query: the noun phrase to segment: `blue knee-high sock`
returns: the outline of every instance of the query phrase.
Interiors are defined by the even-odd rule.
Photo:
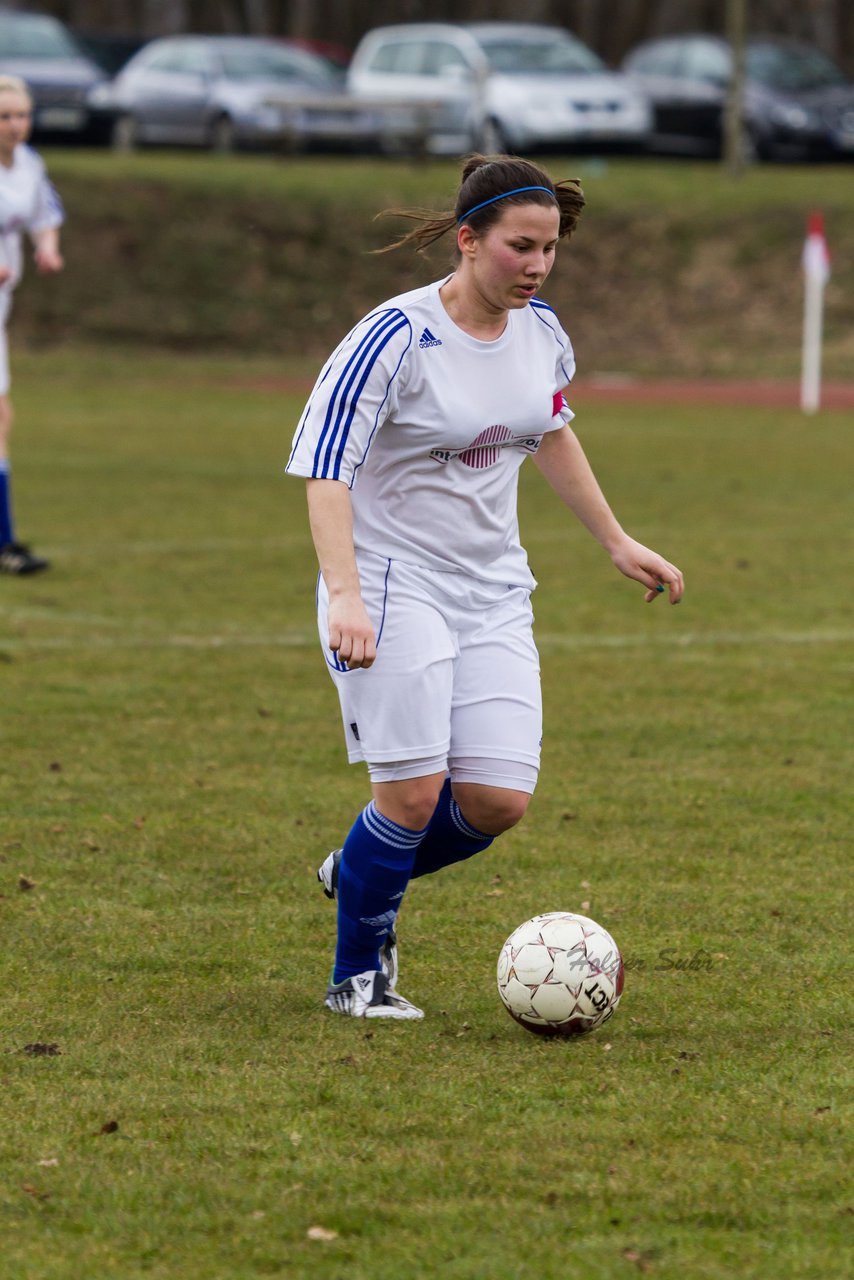
[[[337,983],[357,974],[380,969],[379,948],[394,922],[411,874],[416,851],[427,830],[413,831],[396,824],[381,814],[372,801],[356,820],[343,846],[338,885],[338,936],[333,981]]]
[[[14,531],[12,513],[10,483],[10,471],[8,459],[0,458],[0,546],[14,541]]]
[[[467,823],[453,797],[450,779],[446,779],[433,815],[427,828],[427,833],[418,847],[412,874],[413,878],[433,873],[450,864],[465,860],[488,847],[495,837],[482,833]]]

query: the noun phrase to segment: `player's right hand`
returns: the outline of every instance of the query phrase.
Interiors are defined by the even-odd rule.
[[[376,659],[376,646],[374,629],[361,597],[344,596],[330,601],[328,615],[328,647],[351,669],[371,667]]]

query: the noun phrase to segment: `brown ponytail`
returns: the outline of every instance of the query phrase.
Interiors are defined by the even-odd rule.
[[[466,158],[453,211],[442,213],[418,209],[393,209],[384,211],[379,216],[394,215],[404,217],[419,224],[399,239],[375,252],[381,253],[412,244],[420,253],[464,219],[478,234],[483,234],[498,221],[507,205],[538,204],[548,208],[556,202],[560,213],[559,238],[569,238],[574,231],[585,203],[579,179],[569,179],[553,182],[544,171],[528,161],[508,155],[486,156],[475,154]],[[512,196],[506,193],[533,187],[547,190],[525,190]],[[485,204],[469,217],[468,211]]]

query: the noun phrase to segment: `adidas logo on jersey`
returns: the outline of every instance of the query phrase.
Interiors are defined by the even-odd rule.
[[[435,337],[429,329],[425,327],[419,341],[419,348],[424,349],[432,347],[437,347],[443,344],[441,340]]]

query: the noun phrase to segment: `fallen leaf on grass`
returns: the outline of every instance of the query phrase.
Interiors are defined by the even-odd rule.
[[[18,881],[18,887],[21,892],[25,892],[31,890],[36,887],[36,882],[30,878],[23,874],[19,874]]]
[[[307,1238],[314,1241],[331,1241],[338,1238],[338,1232],[317,1225],[309,1228],[307,1232]]]
[[[41,1159],[37,1162],[40,1167],[57,1167],[59,1164],[59,1160],[54,1157]]]
[[[30,1056],[55,1056],[60,1055],[61,1051],[57,1043],[49,1043],[33,1042],[23,1046],[22,1051]]]
[[[112,1120],[103,1124],[98,1132],[98,1136],[115,1133],[119,1128],[118,1121]]]
[[[23,1192],[36,1198],[42,1200],[49,1198],[50,1193],[42,1191],[28,1183],[24,1183],[21,1188]]]
[[[829,1105],[824,1105],[818,1107],[814,1110],[813,1115],[818,1116],[827,1113],[832,1109]]]
[[[145,816],[141,816],[133,820],[133,826],[139,830],[143,828],[146,820]]]
[[[504,891],[500,888],[494,888],[494,889],[487,891],[484,896],[488,898],[503,896]]]
[[[623,1256],[626,1260],[635,1264],[641,1272],[647,1272],[650,1268],[650,1263],[647,1257],[637,1250],[633,1249],[623,1249]]]
[[[580,905],[581,911],[586,912],[590,910],[590,901],[582,901]]]
[[[302,1136],[299,1132],[293,1131],[289,1136],[289,1140],[293,1146],[297,1147],[301,1144],[302,1140]]]
[[[49,771],[57,773],[62,771],[62,766],[60,762],[55,761],[50,763],[49,767]]]
[[[90,837],[86,837],[81,842],[82,845],[91,851],[95,852],[100,850],[100,845]]]

